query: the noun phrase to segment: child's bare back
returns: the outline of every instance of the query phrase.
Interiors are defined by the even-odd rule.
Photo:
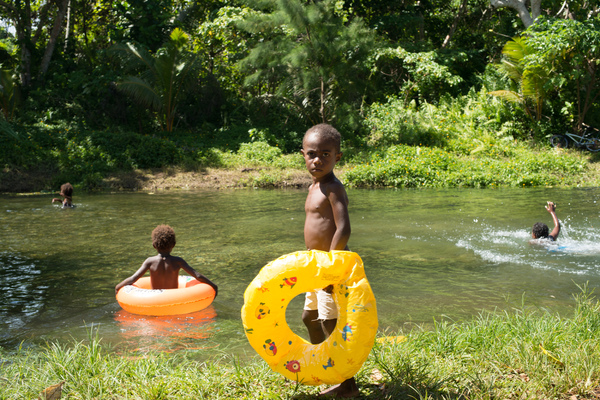
[[[179,271],[182,269],[187,273],[198,280],[211,286],[215,291],[215,298],[218,293],[218,286],[188,265],[186,261],[179,257],[169,255],[176,243],[174,230],[168,225],[159,225],[152,231],[153,246],[160,254],[147,258],[139,269],[131,276],[116,285],[115,290],[115,294],[123,287],[127,285],[132,285],[139,279],[144,276],[146,272],[150,272],[151,285],[153,289],[174,289],[178,288]]]
[[[179,272],[182,267],[185,271],[188,265],[182,258],[174,256],[159,254],[155,256],[147,258],[141,267],[150,272],[151,280],[152,289],[173,289],[178,287]]]

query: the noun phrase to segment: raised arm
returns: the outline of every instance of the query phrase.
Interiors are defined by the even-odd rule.
[[[131,276],[127,278],[115,286],[115,294],[123,287],[128,285],[132,285],[134,283],[144,275],[149,268],[151,266],[148,258],[137,271]]]
[[[555,240],[556,240],[560,232],[561,227],[558,219],[555,212],[556,205],[552,202],[548,201],[546,207],[547,211],[551,214],[555,226],[551,233],[548,235],[550,236]]]
[[[199,281],[205,283],[209,285],[214,289],[215,293],[215,298],[217,297],[218,291],[218,286],[209,279],[202,274],[198,272],[190,266],[184,261],[186,260],[181,259],[182,263],[181,264],[181,268],[183,268],[188,274],[192,276]]]

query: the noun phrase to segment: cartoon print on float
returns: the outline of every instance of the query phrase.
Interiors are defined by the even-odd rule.
[[[242,319],[246,335],[251,345],[275,371],[290,379],[310,385],[331,384],[340,383],[356,374],[366,359],[374,343],[378,325],[375,299],[365,275],[363,263],[358,254],[348,251],[334,251],[328,252],[312,250],[287,254],[267,264],[247,288],[244,294],[244,305],[242,309]],[[339,311],[338,321],[333,333],[322,343],[313,345],[293,332],[288,325],[285,318],[286,309],[291,300],[301,294],[319,289],[330,285],[334,286],[333,296]]]

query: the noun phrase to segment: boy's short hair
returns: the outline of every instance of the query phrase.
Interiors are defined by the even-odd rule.
[[[168,225],[158,225],[152,232],[152,236],[153,246],[159,251],[172,249],[176,243],[175,233],[172,227]]]
[[[538,239],[541,238],[548,238],[549,236],[549,229],[547,225],[541,222],[538,222],[533,225],[533,227],[532,231],[534,238]]]
[[[66,197],[72,197],[73,191],[73,187],[70,183],[66,183],[62,185],[61,186],[60,190],[62,195]]]
[[[337,152],[340,153],[341,143],[341,134],[332,126],[328,124],[322,123],[323,124],[318,124],[308,129],[304,135],[303,142],[305,138],[311,134],[315,134],[324,139],[333,141]]]

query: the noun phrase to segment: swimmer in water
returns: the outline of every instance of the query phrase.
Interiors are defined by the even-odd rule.
[[[554,224],[554,229],[549,234],[549,227],[545,224],[541,222],[538,222],[533,225],[531,237],[534,239],[547,239],[555,242],[560,232],[561,226],[559,221],[556,215],[555,209],[556,207],[554,203],[550,201],[548,201],[545,207],[547,211],[551,214]]]
[[[62,208],[69,208],[74,207],[73,202],[72,204],[73,187],[70,183],[66,183],[62,185],[61,184],[60,192],[60,196],[64,197],[63,198],[62,200],[59,198],[54,198],[52,199],[52,203],[57,202],[62,202]]]

